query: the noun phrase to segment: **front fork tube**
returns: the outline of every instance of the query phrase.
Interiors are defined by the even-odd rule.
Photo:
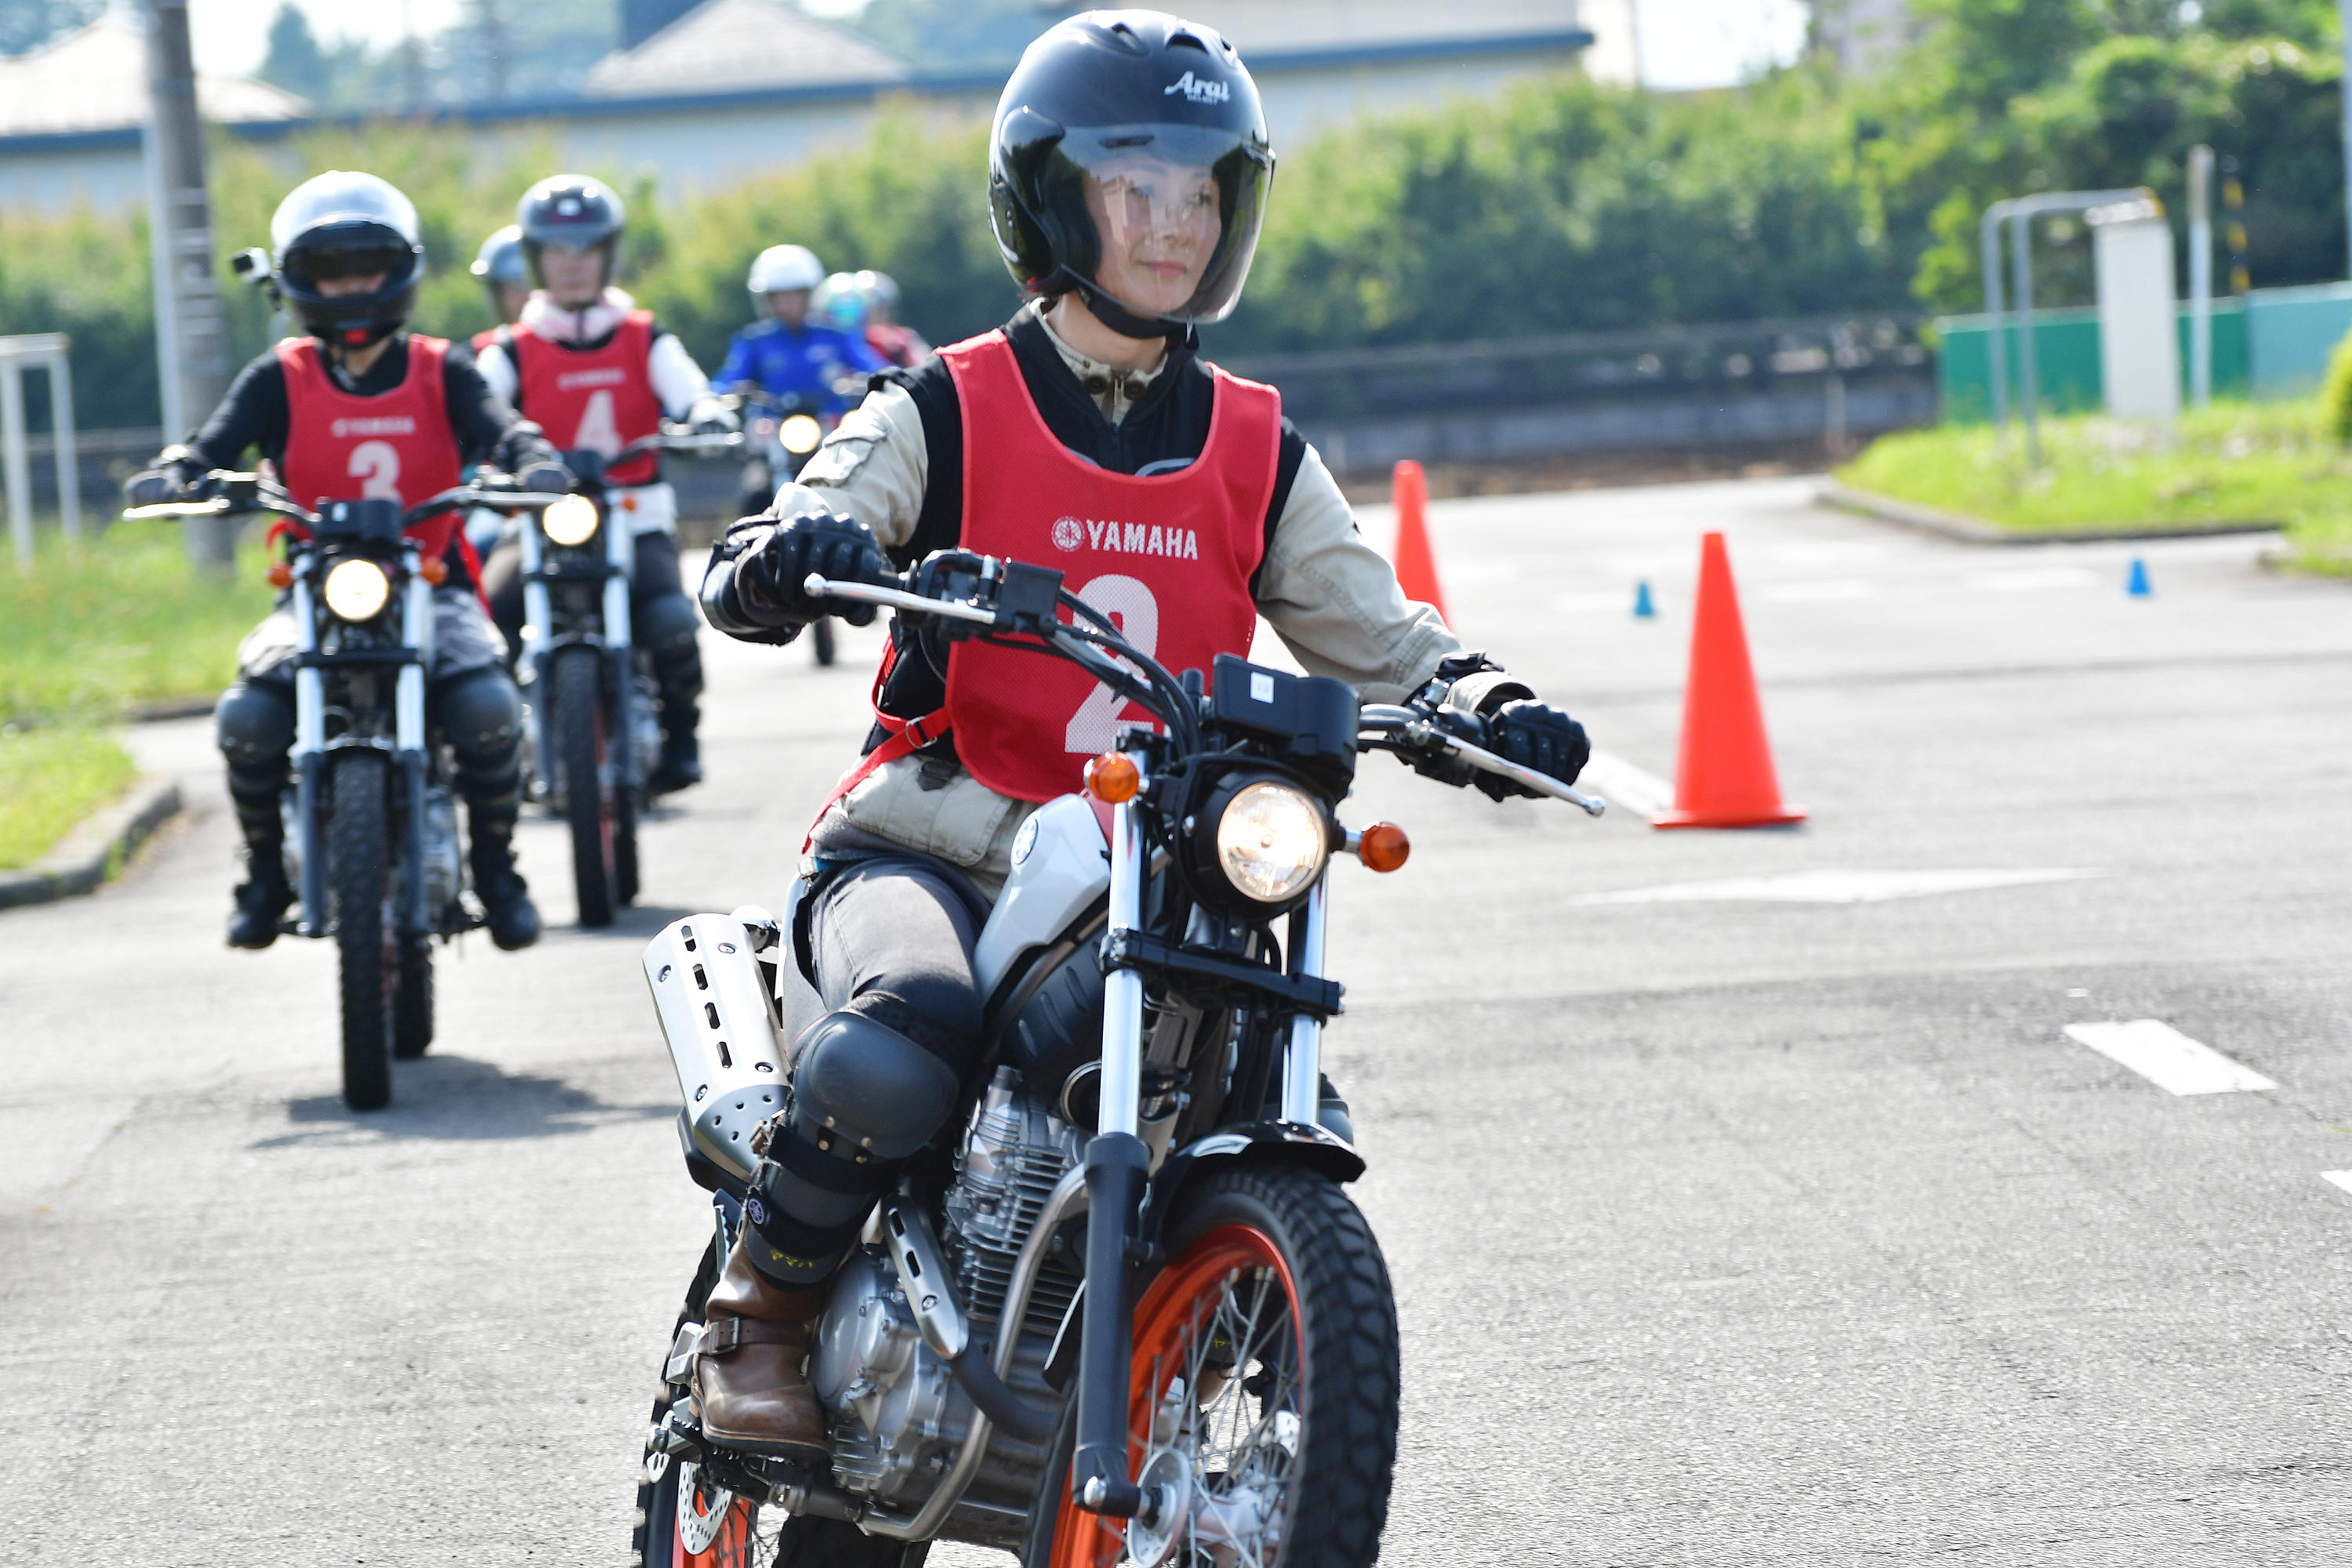
[[[609,750],[616,790],[631,789],[640,783],[633,710],[637,700],[634,672],[630,595],[634,567],[634,534],[627,526],[629,519],[608,510],[605,525],[609,564],[613,572],[603,584],[603,629],[607,658],[607,679],[612,696],[608,711],[613,715]]]
[[[1076,1445],[1071,1468],[1072,1496],[1080,1508],[1100,1514],[1130,1517],[1139,1511],[1142,1494],[1130,1477],[1129,1440],[1132,1314],[1129,1266],[1150,1163],[1150,1152],[1138,1135],[1141,1079],[1143,986],[1139,972],[1121,967],[1107,977],[1097,1132],[1086,1150],[1085,1169],[1089,1205],[1086,1245],[1086,1296],[1080,1343]],[[1113,934],[1139,928],[1146,863],[1135,807],[1131,801],[1114,807],[1108,925]]]
[[[295,672],[296,734],[292,751],[297,780],[297,829],[299,838],[301,913],[298,928],[304,936],[323,936],[327,921],[324,842],[320,818],[324,753],[325,709],[322,671],[316,667],[299,667]],[[297,574],[291,588],[291,611],[299,654],[316,652],[316,620],[309,574],[310,563],[307,555],[297,560]]]
[[[1311,1126],[1319,1123],[1321,1071],[1319,1064],[1322,1026],[1318,1018],[1304,1013],[1293,1016],[1284,1064],[1280,1104],[1280,1119]],[[1293,954],[1292,973],[1297,976],[1320,978],[1324,972],[1328,900],[1328,869],[1312,889],[1303,912],[1303,924]]]
[[[425,866],[425,816],[426,671],[433,655],[434,623],[431,585],[416,573],[412,560],[404,608],[405,641],[415,660],[400,668],[395,687],[395,747],[405,798],[403,853],[403,905],[399,916],[400,928],[408,935],[421,934],[428,930]]]

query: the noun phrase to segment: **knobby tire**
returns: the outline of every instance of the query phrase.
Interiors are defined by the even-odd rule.
[[[562,772],[564,812],[569,826],[580,926],[603,927],[614,922],[617,879],[612,802],[603,779],[609,744],[602,699],[601,655],[592,647],[560,649],[551,663],[552,727],[558,761]]]
[[[328,834],[329,889],[339,953],[343,1095],[353,1111],[382,1109],[391,1100],[395,982],[399,966],[398,939],[390,907],[389,770],[385,757],[374,751],[352,749],[335,756],[331,786],[331,812]]]

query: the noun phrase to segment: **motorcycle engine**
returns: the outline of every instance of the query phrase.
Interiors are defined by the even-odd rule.
[[[880,1247],[867,1247],[853,1256],[838,1274],[818,1330],[810,1371],[820,1401],[834,1416],[833,1447],[835,1479],[845,1490],[886,1500],[921,1501],[961,1443],[973,1409],[943,1363],[924,1346],[894,1270]],[[1017,1256],[1055,1186],[1080,1156],[1079,1132],[1051,1115],[1039,1097],[1022,1091],[1017,1074],[1004,1068],[974,1109],[957,1162],[958,1178],[944,1199],[946,1246],[976,1334],[992,1340]],[[1081,1274],[1072,1263],[1049,1258],[1033,1292],[1025,1326],[1032,1334],[1051,1338],[1076,1296]],[[1024,1363],[1031,1379],[1044,1351],[1039,1343]]]

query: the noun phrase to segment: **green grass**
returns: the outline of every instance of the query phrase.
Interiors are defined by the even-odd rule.
[[[19,869],[35,862],[87,814],[120,795],[134,775],[131,756],[105,731],[83,727],[63,725],[31,729],[0,728],[0,870]]]
[[[2255,521],[2284,523],[2303,563],[2310,569],[2352,574],[2352,453],[2323,435],[2317,399],[2275,404],[2231,403],[2185,415],[2171,438],[2096,415],[2044,419],[2041,425],[2043,467],[2031,471],[2023,460],[2021,430],[2013,426],[2005,444],[1990,426],[1948,427],[1883,437],[1837,475],[1851,487],[1979,519],[2023,533],[2083,528],[2190,526],[2216,521]]]
[[[210,696],[234,678],[236,644],[268,608],[272,594],[262,579],[263,559],[257,545],[243,549],[233,577],[199,576],[186,563],[177,523],[116,523],[73,552],[55,532],[47,533],[29,569],[0,556],[0,721],[65,717],[89,723],[111,720],[149,703]]]

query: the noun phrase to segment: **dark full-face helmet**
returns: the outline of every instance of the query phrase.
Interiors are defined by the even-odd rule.
[[[601,252],[604,258],[603,282],[608,286],[618,278],[626,223],[625,206],[617,194],[591,177],[560,174],[542,180],[531,187],[519,202],[517,218],[526,266],[535,285],[546,287],[540,258],[545,247],[554,245]]]
[[[485,239],[468,271],[487,288],[494,291],[499,287],[529,286],[529,275],[523,254],[521,230],[518,226],[509,225],[495,231]]]
[[[1060,22],[1030,45],[999,99],[991,149],[991,213],[1001,255],[1018,283],[1032,296],[1078,291],[1104,323],[1129,336],[1161,335],[1226,317],[1239,300],[1256,247],[1275,162],[1256,88],[1232,46],[1214,30],[1155,11],[1093,11]]]
[[[278,291],[309,333],[327,344],[354,349],[382,340],[400,329],[411,312],[425,265],[416,209],[400,191],[378,176],[360,172],[329,171],[302,183],[281,202],[271,221],[272,265]],[[352,289],[352,279],[377,279],[364,289]]]

